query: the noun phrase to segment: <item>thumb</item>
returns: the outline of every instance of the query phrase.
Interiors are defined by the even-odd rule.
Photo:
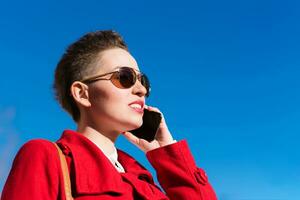
[[[143,151],[146,152],[146,147],[148,142],[145,140],[137,137],[131,133],[129,132],[124,132],[123,134],[126,139],[133,144]]]

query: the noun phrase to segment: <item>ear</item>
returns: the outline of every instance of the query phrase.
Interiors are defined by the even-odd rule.
[[[74,82],[73,82],[70,88],[71,93],[75,101],[81,105],[85,107],[90,107],[91,105],[90,100],[89,102],[88,86],[82,82],[76,81]]]

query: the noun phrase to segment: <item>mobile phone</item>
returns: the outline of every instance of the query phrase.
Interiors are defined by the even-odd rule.
[[[134,130],[130,131],[132,134],[138,137],[146,140],[149,142],[153,141],[155,137],[156,133],[162,118],[160,113],[154,111],[150,111],[146,109],[144,109],[143,120],[143,122],[142,126]]]

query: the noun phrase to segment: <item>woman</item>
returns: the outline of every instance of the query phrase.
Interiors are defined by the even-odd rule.
[[[154,140],[150,142],[135,136],[129,131],[142,126],[144,109],[161,113],[159,109],[145,105],[145,98],[149,95],[150,89],[148,81],[145,75],[141,73],[136,61],[129,52],[126,45],[119,34],[113,31],[96,31],[85,35],[69,47],[58,64],[55,73],[54,88],[57,100],[61,105],[72,117],[77,125],[77,130],[65,130],[60,139],[56,143],[62,151],[67,163],[67,172],[70,176],[65,179],[57,149],[52,142],[39,139],[28,141],[18,152],[3,190],[1,200],[51,200],[64,199],[68,192],[65,184],[70,180],[72,197],[77,200],[143,199],[156,200],[160,199],[215,200],[216,196],[203,170],[197,167],[191,154],[186,141],[175,141],[168,129],[163,116]],[[132,157],[121,150],[117,150],[114,144],[120,134],[124,135],[128,140],[144,151],[149,161],[157,172],[158,179],[164,191],[163,191],[154,183],[152,175]]]

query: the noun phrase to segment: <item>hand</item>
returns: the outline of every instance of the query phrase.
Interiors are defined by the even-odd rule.
[[[145,108],[151,111],[159,112],[161,114],[162,118],[157,131],[155,137],[153,141],[149,142],[147,140],[139,138],[132,134],[133,133],[127,132],[123,133],[123,134],[125,137],[127,139],[132,143],[136,145],[139,148],[146,153],[148,151],[167,145],[174,143],[173,137],[169,131],[167,126],[163,115],[159,109],[154,107],[146,106],[145,104]]]

